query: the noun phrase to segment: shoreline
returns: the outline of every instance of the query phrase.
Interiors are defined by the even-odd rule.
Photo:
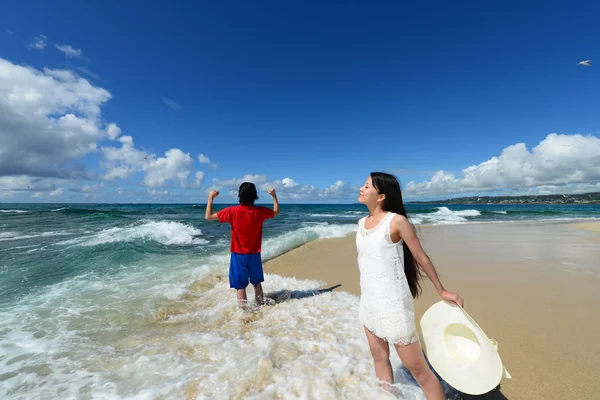
[[[596,293],[600,283],[600,221],[515,221],[515,223],[485,223],[446,225],[419,225],[418,232],[423,247],[432,260],[446,288],[460,293],[465,300],[465,307],[490,338],[497,339],[502,360],[513,379],[504,379],[501,384],[502,394],[510,399],[540,399],[592,398],[600,393],[600,383],[592,378],[600,348],[596,338],[600,335],[600,319],[588,317],[597,314],[600,302]],[[360,296],[359,276],[354,240],[355,232],[345,237],[312,241],[265,262],[265,273],[324,282],[321,288],[342,284],[336,289]],[[426,279],[422,296],[414,301],[417,327],[424,311],[440,299],[431,284]]]

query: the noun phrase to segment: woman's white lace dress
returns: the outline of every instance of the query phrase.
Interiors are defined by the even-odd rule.
[[[404,271],[404,258],[402,242],[393,243],[390,234],[390,225],[395,213],[388,213],[377,226],[367,230],[364,225],[366,217],[360,220],[356,240],[360,278],[361,292],[359,312],[359,319],[374,335],[394,344],[408,345],[417,341],[414,317],[414,303]]]

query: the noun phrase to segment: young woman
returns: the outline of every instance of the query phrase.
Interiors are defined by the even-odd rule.
[[[464,303],[458,294],[446,290],[439,280],[432,262],[423,250],[405,211],[399,183],[395,176],[379,172],[373,172],[360,189],[358,201],[368,207],[369,215],[360,220],[356,239],[361,290],[359,317],[363,324],[373,358],[377,378],[384,383],[382,390],[391,391],[389,384],[393,384],[393,374],[389,356],[389,343],[393,344],[402,362],[409,370],[424,392],[428,400],[445,399],[440,383],[427,364],[419,343],[414,320],[414,306],[413,299],[420,295],[422,275],[420,268],[425,272],[436,288],[442,299],[453,302],[462,307]]]

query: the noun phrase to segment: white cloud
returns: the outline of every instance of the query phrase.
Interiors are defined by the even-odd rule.
[[[34,178],[26,176],[0,176],[0,191],[24,191],[30,189],[34,183]]]
[[[64,185],[69,181],[64,179],[46,178],[39,178],[20,175],[22,176],[0,176],[0,198],[12,197],[13,196],[20,195],[22,200],[29,192],[31,197],[36,199],[46,197],[59,197],[65,193]]]
[[[96,184],[90,185],[84,185],[80,187],[76,187],[74,188],[72,187],[68,189],[70,192],[87,193],[96,193],[94,194],[103,193],[104,191],[104,182]]]
[[[109,139],[114,140],[121,134],[121,130],[116,124],[112,123],[108,125],[106,129],[106,133]]]
[[[14,64],[0,57],[0,196],[32,197],[44,199],[73,199],[73,192],[88,195],[88,199],[100,199],[104,194],[104,184],[98,180],[110,181],[131,179],[130,185],[144,185],[148,190],[108,190],[111,200],[118,200],[121,195],[136,200],[146,200],[149,193],[178,201],[188,196],[183,189],[202,187],[206,178],[204,172],[194,170],[194,160],[188,153],[176,148],[170,149],[161,156],[135,147],[133,137],[125,135],[116,124],[104,120],[100,109],[112,96],[107,90],[94,85],[71,70],[46,68],[42,70]],[[411,197],[477,192],[508,192],[512,194],[539,194],[567,192],[579,193],[600,190],[600,139],[594,136],[551,134],[530,150],[522,143],[507,147],[496,157],[464,169],[461,175],[438,171],[426,182],[410,182],[404,190]],[[240,184],[245,181],[255,182],[263,201],[269,199],[266,191],[272,187],[276,189],[281,199],[289,201],[318,202],[354,201],[358,187],[339,181],[323,188],[298,183],[290,177],[272,180],[263,175],[246,175],[240,178],[213,179],[212,185],[235,197]],[[101,157],[100,165],[85,165],[83,157],[97,151]],[[197,161],[215,169],[217,165],[205,154],[198,154]],[[41,50],[47,45],[47,38],[40,36],[41,45],[31,47]]]
[[[172,100],[163,97],[162,100],[163,103],[175,111],[179,111],[181,107],[179,104]]]
[[[132,182],[150,187],[162,187],[177,183],[183,188],[201,185],[204,175],[193,171],[193,157],[179,149],[170,149],[161,157],[135,148],[132,136],[123,135],[117,124],[103,121],[100,108],[112,97],[107,90],[93,85],[85,79],[69,70],[35,69],[30,67],[17,65],[0,58],[0,192],[5,196],[23,192],[40,193],[36,198],[52,193],[53,197],[67,196],[67,192],[84,192],[96,200],[96,194],[104,192],[102,187],[95,184],[86,185],[77,190],[78,185],[66,184],[73,179],[97,180],[100,170],[105,180],[125,179],[133,177],[137,172],[141,173],[142,181]],[[100,150],[103,157],[99,165],[87,165],[82,162],[81,157]],[[100,146],[101,142],[116,140],[121,147]],[[189,176],[194,176],[192,182],[188,182]]]
[[[56,190],[60,186],[64,185],[67,181],[63,179],[47,178],[39,178],[22,175],[17,176],[0,176],[0,193],[4,195],[11,195],[19,193],[34,192],[48,192]]]
[[[46,47],[48,42],[48,38],[44,35],[40,35],[36,37],[35,37],[29,45],[29,47],[38,50],[42,51]]]
[[[185,153],[179,149],[170,149],[165,154],[166,157],[159,157],[147,164],[144,169],[146,173],[144,179],[144,184],[149,187],[164,187],[168,181],[179,181],[182,187],[186,187],[187,183],[187,179],[193,167],[193,160],[188,153]]]
[[[189,186],[196,188],[197,188],[201,186],[205,176],[204,172],[200,171],[197,171],[195,175],[195,182]]]
[[[64,53],[67,58],[78,58],[82,57],[82,50],[80,49],[76,49],[69,45],[60,45],[56,44],[55,47],[60,52]]]
[[[62,195],[64,193],[64,189],[62,188],[58,188],[49,193],[49,194],[50,197],[54,197]]]
[[[75,67],[76,70],[80,72],[80,73],[89,77],[96,80],[102,80],[100,76],[87,68],[83,67]]]
[[[109,138],[113,138],[119,130],[115,124],[105,125],[101,117],[101,106],[112,97],[110,93],[104,89],[91,85],[88,81],[69,71],[45,69],[41,71],[29,67],[19,66],[0,58],[0,175],[63,176],[71,176],[84,173],[80,171],[73,171],[72,161],[97,150],[97,142]]]
[[[198,160],[200,163],[209,165],[211,168],[215,169],[219,166],[218,165],[217,163],[212,163],[209,157],[208,157],[203,154],[199,154],[198,156]]]
[[[247,174],[240,178],[235,178],[223,180],[213,179],[213,185],[219,188],[228,187],[237,189],[242,183],[247,182],[251,182],[255,184],[255,185],[259,185],[264,183],[268,181],[266,176],[262,175],[255,175]]]
[[[322,190],[319,194],[320,197],[338,197],[342,196],[345,192],[346,191],[346,187],[342,181],[340,180],[339,180],[329,187]]]
[[[596,185],[600,180],[600,139],[592,135],[570,135],[551,133],[530,151],[523,142],[504,148],[500,156],[462,170],[462,177],[456,177],[452,174],[440,170],[428,181],[419,183],[412,181],[405,186],[406,193],[412,195],[433,195],[530,189],[539,193],[546,193],[550,190],[557,192],[573,189],[573,185]]]
[[[213,188],[220,190],[226,189],[231,198],[236,198],[239,185],[244,182],[251,182],[255,184],[259,192],[259,196],[265,198],[265,194],[269,188],[274,188],[278,194],[278,197],[283,200],[302,201],[350,201],[354,200],[358,192],[358,187],[353,185],[348,185],[339,180],[330,186],[325,188],[318,188],[312,185],[301,185],[297,183],[290,177],[269,181],[265,175],[252,175],[248,174],[240,178],[236,178],[225,180],[213,179]]]
[[[293,179],[289,178],[283,178],[282,181],[283,186],[287,188],[293,188],[299,185],[296,183]]]
[[[133,140],[130,136],[122,136],[118,139],[122,144],[121,148],[111,147],[102,147],[102,151],[104,156],[104,162],[107,169],[104,179],[108,180],[121,179],[125,179],[140,171],[144,173],[143,184],[148,187],[163,187],[167,185],[172,181],[178,181],[183,188],[188,187],[188,177],[192,171],[193,165],[193,160],[188,153],[184,153],[182,150],[174,148],[169,150],[165,153],[165,157],[156,157],[156,155],[135,148]],[[196,175],[196,183],[198,176]]]

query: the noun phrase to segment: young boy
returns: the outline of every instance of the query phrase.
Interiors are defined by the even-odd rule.
[[[267,190],[273,199],[273,210],[262,206],[255,206],[254,202],[259,198],[254,183],[244,182],[239,188],[238,196],[240,205],[228,207],[218,212],[213,214],[212,207],[214,198],[219,195],[219,191],[211,190],[208,197],[205,220],[218,220],[222,223],[228,222],[232,226],[230,247],[231,255],[229,273],[230,287],[237,289],[237,298],[240,305],[246,302],[247,298],[246,291],[249,281],[255,287],[255,296],[257,304],[263,304],[263,290],[261,284],[264,280],[261,256],[262,234],[263,222],[280,214],[278,200],[274,189]]]

